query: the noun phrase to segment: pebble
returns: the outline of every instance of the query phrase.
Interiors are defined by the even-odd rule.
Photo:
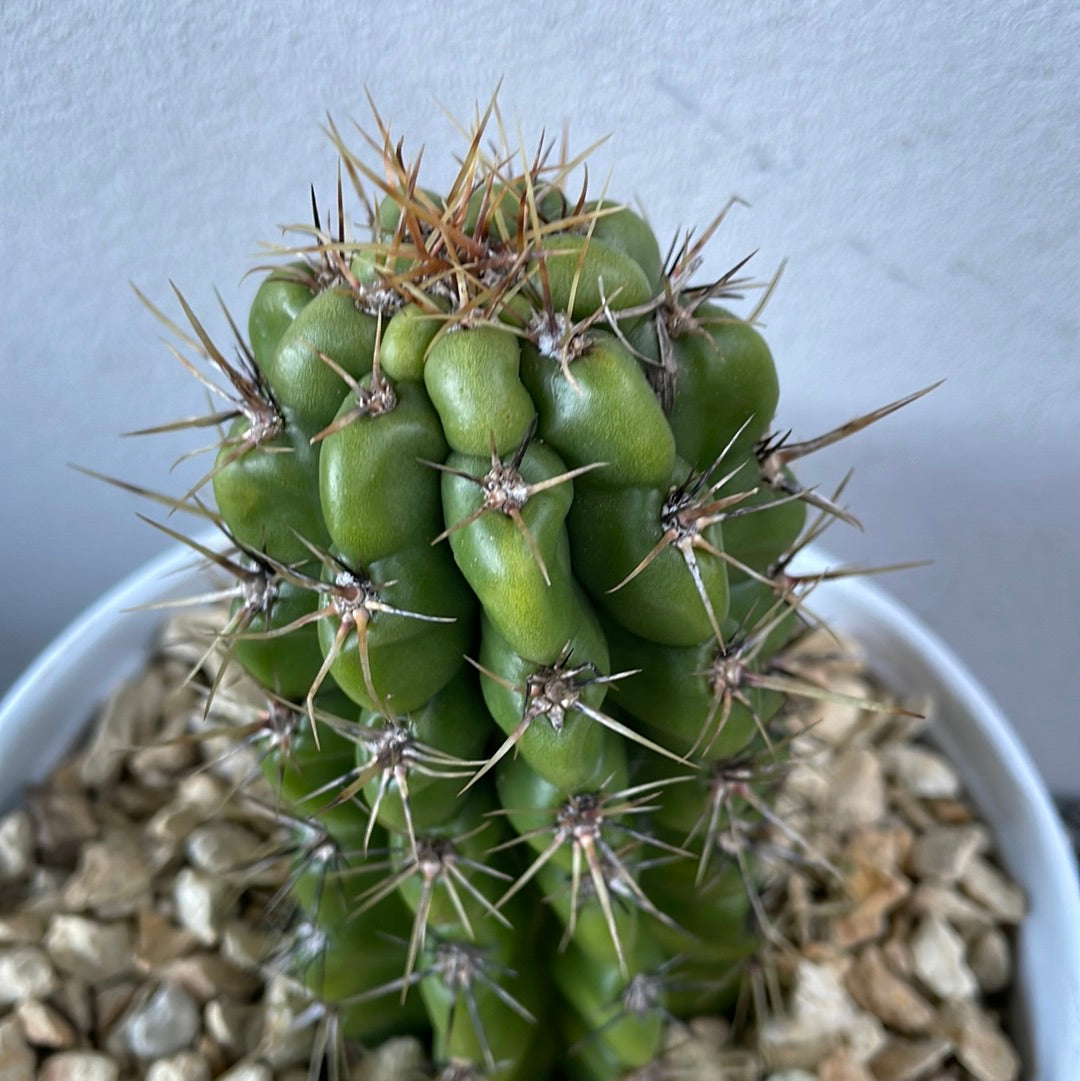
[[[251,970],[258,969],[268,956],[272,943],[271,936],[265,931],[242,919],[231,919],[224,926],[221,937],[221,949],[223,957],[238,968]]]
[[[108,1032],[128,1009],[140,988],[140,984],[131,979],[118,982],[112,981],[96,987],[93,995],[94,1009],[99,1031]]]
[[[995,921],[994,915],[981,905],[953,889],[932,883],[920,883],[913,892],[911,898],[911,910],[916,913],[934,913],[947,920],[965,937],[992,927]]]
[[[192,865],[211,875],[223,875],[245,871],[262,846],[262,839],[246,828],[235,823],[224,822],[206,825],[194,831],[189,837],[186,844],[187,855]]]
[[[942,1000],[966,998],[975,994],[978,988],[977,980],[965,960],[965,942],[946,921],[932,914],[921,919],[912,936],[910,946],[914,974],[924,986]]]
[[[174,692],[167,701],[168,712],[167,723],[155,737],[160,742],[155,745],[144,746],[130,755],[127,764],[132,774],[144,785],[157,788],[170,783],[173,777],[199,762],[199,750],[195,744],[183,738],[186,734],[187,720],[186,714],[194,704],[194,688],[189,685],[178,692]]]
[[[877,755],[868,748],[852,747],[837,756],[829,769],[831,790],[828,806],[830,815],[836,827],[841,830],[877,823],[884,816],[886,792],[881,764]]]
[[[210,1065],[203,1055],[195,1051],[186,1051],[170,1057],[161,1058],[150,1064],[144,1081],[210,1081],[212,1075]]]
[[[800,958],[796,963],[786,1016],[768,1019],[762,1027],[761,1038],[763,1054],[769,1066],[780,1068],[801,1068],[815,1065],[828,1050],[849,1037],[863,1015],[845,987],[840,966],[828,960],[816,961]]]
[[[748,1048],[718,1048],[706,1044],[701,1049],[700,1060],[694,1073],[683,1073],[700,1081],[758,1081],[761,1071],[761,1062],[756,1052]]]
[[[228,790],[225,784],[210,772],[201,771],[186,775],[181,779],[176,795],[176,803],[181,806],[185,806],[195,809],[201,816],[203,820],[213,817],[220,809],[226,800]]]
[[[890,1040],[871,1060],[870,1066],[876,1081],[923,1081],[946,1060],[952,1050],[952,1045],[948,1040],[938,1037],[914,1041],[897,1039]]]
[[[818,768],[809,761],[804,760],[795,762],[785,778],[784,788],[786,793],[797,798],[812,808],[820,807],[829,799],[832,789],[829,778]]]
[[[217,952],[198,952],[172,961],[161,969],[161,977],[171,980],[182,986],[200,1002],[205,1002],[220,994],[226,994],[245,999],[253,995],[262,987],[263,977],[260,973],[236,968]]]
[[[752,1073],[747,1072],[747,1051],[726,1047],[727,1025],[720,1019],[702,1019],[693,1019],[689,1027],[678,1032],[669,1028],[665,1040],[664,1066],[656,1071],[662,1078],[665,1073],[674,1078],[692,1078],[696,1081],[756,1081],[760,1074],[760,1063],[756,1063]],[[647,1067],[643,1072],[647,1081],[648,1073]]]
[[[1013,971],[1011,947],[1005,934],[996,928],[989,928],[973,939],[968,948],[967,961],[983,993],[991,994],[1004,989],[1008,986],[1012,978]]]
[[[311,1002],[301,986],[287,977],[273,976],[268,980],[263,1006],[263,1025],[258,1047],[260,1056],[278,1070],[310,1059],[315,1035],[312,1025],[302,1026],[297,1023]]]
[[[88,844],[84,847],[76,874],[68,881],[63,891],[63,899],[66,907],[72,910],[93,909],[100,915],[129,914],[139,907],[149,907],[151,878],[150,870],[136,838],[129,834],[117,834],[104,841]]]
[[[182,847],[190,833],[201,823],[205,821],[206,813],[204,809],[194,803],[175,800],[159,809],[148,821],[143,832],[145,837],[163,862],[173,857]]]
[[[134,680],[121,685],[107,700],[94,727],[92,739],[79,764],[79,779],[89,788],[101,789],[115,785],[120,778],[128,751],[142,742],[142,737],[147,736],[155,707],[160,703],[163,694],[161,675],[152,667]]]
[[[835,1039],[832,1034],[813,1029],[789,1017],[777,1015],[768,1017],[759,1024],[756,1038],[760,1055],[766,1067],[773,1070],[788,1070],[814,1067],[834,1046]]]
[[[973,1002],[958,1002],[950,1004],[941,1019],[945,1034],[955,1042],[957,1060],[979,1081],[1017,1081],[1020,1075],[1021,1065],[1016,1051],[1005,1037],[996,1021],[984,1010]]]
[[[36,1067],[36,1056],[26,1042],[20,1022],[13,1016],[0,1019],[0,1081],[35,1081]]]
[[[977,825],[939,826],[930,829],[914,842],[910,855],[910,867],[917,878],[929,878],[946,883],[956,882],[964,875],[976,854],[987,849],[988,837],[985,829]]]
[[[0,917],[0,946],[9,945],[25,945],[39,943],[45,931],[46,921],[45,915],[36,911],[26,909]]]
[[[89,982],[73,977],[63,979],[51,1000],[73,1024],[81,1035],[85,1037],[91,1031],[94,1021],[93,1002]]]
[[[960,792],[961,788],[957,773],[942,755],[924,747],[899,744],[891,744],[882,748],[881,756],[886,772],[912,795],[931,799],[956,797]]]
[[[830,745],[839,746],[849,741],[862,726],[867,714],[856,702],[822,702],[808,712],[805,723],[812,728],[815,737]],[[830,690],[854,699],[866,699],[871,692],[865,680],[851,673],[838,673],[829,680]]]
[[[48,786],[40,786],[28,789],[24,803],[33,820],[36,841],[40,856],[44,861],[56,865],[68,866],[76,859],[83,846],[97,835],[99,827],[90,802],[82,792],[75,789],[59,787],[63,783],[54,777]]]
[[[155,973],[164,965],[192,951],[198,942],[197,936],[186,927],[177,927],[170,918],[157,911],[143,911],[138,914],[134,961],[144,971]]]
[[[70,1048],[76,1044],[78,1035],[73,1025],[54,1007],[48,1003],[37,1000],[26,1000],[19,1004],[15,1012],[28,1041],[37,1046],[60,1049]]]
[[[60,894],[67,876],[61,867],[47,867],[38,865],[34,870],[31,877],[28,890],[29,895],[27,909],[44,917],[48,917],[66,909]]]
[[[847,1029],[846,1038],[847,1045],[860,1063],[867,1063],[887,1041],[888,1037],[885,1027],[877,1017],[869,1013],[861,1012]]]
[[[817,1074],[819,1081],[876,1081],[873,1077],[848,1047],[839,1047],[827,1056],[817,1067]]]
[[[885,825],[877,823],[853,833],[847,842],[846,851],[859,865],[873,867],[882,875],[891,876],[899,871],[902,865],[906,862],[915,842],[915,836],[912,831],[901,823],[896,822]]]
[[[400,1081],[411,1076],[423,1066],[426,1060],[426,1055],[419,1041],[411,1037],[390,1039],[380,1047],[364,1057],[356,1072],[354,1081]]]
[[[273,1081],[273,1072],[270,1066],[260,1061],[241,1062],[218,1077],[217,1081]]]
[[[966,893],[1000,920],[1007,923],[1019,923],[1026,911],[1026,900],[1021,890],[986,859],[976,858],[970,864],[959,882]]]
[[[257,1008],[226,997],[218,997],[207,1003],[203,1011],[203,1020],[206,1031],[217,1044],[230,1055],[235,1058],[240,1058],[249,1045],[251,1032],[259,1017]]]
[[[111,789],[108,801],[98,807],[97,812],[104,827],[110,830],[129,831],[135,822],[140,822],[158,810],[166,797],[161,787],[155,788],[147,788],[133,781]]]
[[[857,1017],[858,1010],[851,996],[845,988],[841,973],[835,965],[800,959],[797,963],[789,1006],[794,1021],[798,1024],[830,1036],[845,1031]]]
[[[88,979],[107,980],[126,972],[132,968],[133,935],[125,922],[104,923],[76,915],[55,915],[51,921],[43,943],[56,967],[64,973]]]
[[[848,887],[856,902],[851,909],[838,915],[832,923],[831,940],[838,948],[849,948],[883,936],[887,927],[888,916],[911,891],[911,884],[907,879],[856,857],[856,866],[850,877]]]
[[[846,985],[853,998],[887,1025],[902,1033],[919,1033],[929,1031],[935,1016],[932,1006],[909,984],[891,972],[885,963],[878,946],[868,946],[862,950],[847,974]]]
[[[176,876],[173,895],[177,918],[182,925],[194,934],[201,943],[208,946],[216,944],[226,917],[231,914],[230,897],[235,898],[236,890],[223,878],[203,873],[186,866]]]
[[[163,983],[149,999],[125,1020],[124,1027],[128,1048],[138,1057],[152,1059],[174,1054],[191,1046],[201,1029],[200,1012],[194,1000],[183,988],[173,983]]]
[[[913,966],[909,938],[911,931],[911,920],[905,918],[902,922],[898,920],[899,925],[893,932],[890,937],[880,943],[882,957],[891,972],[903,979],[910,980],[913,974]]]
[[[33,828],[29,813],[24,809],[16,809],[0,818],[0,882],[12,882],[28,876],[33,866],[33,849],[34,845]]]
[[[49,996],[57,985],[57,975],[48,955],[39,947],[26,945],[0,950],[0,1006]]]
[[[51,1055],[42,1062],[37,1081],[119,1081],[120,1075],[119,1065],[110,1057],[102,1053],[82,1051],[63,1051]]]

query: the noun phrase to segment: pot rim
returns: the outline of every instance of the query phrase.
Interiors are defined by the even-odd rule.
[[[1080,881],[1072,848],[1040,774],[1003,712],[948,646],[898,601],[867,580],[850,578],[824,582],[813,592],[812,610],[842,626],[869,654],[873,666],[894,689],[913,677],[935,697],[935,707],[950,723],[933,736],[957,768],[973,800],[990,824],[1010,870],[1028,892],[1031,911],[1019,930],[1017,948],[1018,997],[1011,1005],[1015,1035],[1034,1071],[1027,1081],[1076,1081],[1080,1076]],[[162,614],[139,606],[185,596],[201,562],[190,548],[177,544],[142,566],[89,606],[40,653],[0,701],[0,815],[7,810],[22,784],[42,779],[85,727],[90,714],[120,682],[136,673],[162,622]],[[823,569],[835,562],[818,546],[806,550],[799,566]],[[221,546],[220,532],[196,539],[207,546]],[[47,733],[21,720],[27,717],[43,718]]]

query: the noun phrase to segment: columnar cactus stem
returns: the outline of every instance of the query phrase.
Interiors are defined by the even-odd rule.
[[[630,208],[573,187],[577,165],[543,141],[532,159],[507,146],[483,150],[494,100],[476,126],[448,193],[432,194],[376,112],[370,166],[330,127],[344,173],[369,215],[369,239],[352,239],[339,175],[336,229],[319,218],[263,279],[231,362],[180,296],[190,333],[158,312],[179,340],[174,352],[226,407],[152,430],[229,425],[203,478],[179,501],[154,497],[220,523],[227,551],[196,548],[234,579],[231,616],[220,632],[229,656],[267,688],[265,711],[236,725],[236,738],[257,743],[283,820],[297,835],[291,890],[310,927],[301,972],[335,1033],[359,1042],[426,1029],[434,1077],[496,1081],[663,1077],[664,1029],[721,1002],[768,923],[756,890],[752,820],[766,820],[798,839],[769,804],[770,781],[790,751],[771,723],[786,696],[835,697],[785,667],[785,648],[803,629],[802,601],[818,579],[787,571],[793,554],[828,521],[856,522],[835,500],[801,486],[789,466],[922,396],[922,390],[810,441],[794,442],[771,428],[779,390],[771,352],[752,323],[718,306],[750,288],[742,259],[715,282],[692,281],[728,206],[698,238],[675,243],[665,260],[650,226]],[[808,506],[824,516],[806,528]]]

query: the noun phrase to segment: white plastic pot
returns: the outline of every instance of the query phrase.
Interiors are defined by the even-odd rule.
[[[1031,910],[1019,932],[1012,1028],[1027,1066],[1024,1081],[1080,1081],[1080,889],[1071,849],[1045,788],[1020,742],[995,704],[946,647],[901,606],[867,582],[851,579],[822,585],[814,593],[814,610],[859,641],[873,669],[894,689],[911,699],[929,693],[936,701],[935,741],[952,760],[994,833],[1005,865],[1027,893]],[[130,612],[135,606],[196,593],[202,576],[189,549],[177,548],[142,568],[95,604],[46,649],[0,703],[0,812],[13,805],[23,784],[43,778],[72,743],[94,709],[118,683],[138,670],[162,618],[160,613]],[[827,561],[819,551],[808,560],[823,566]]]

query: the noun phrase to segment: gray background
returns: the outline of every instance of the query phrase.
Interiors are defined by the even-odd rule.
[[[320,129],[328,111],[342,124],[368,121],[365,86],[413,151],[424,143],[431,182],[443,181],[462,142],[437,105],[465,117],[502,80],[501,106],[530,143],[569,122],[575,147],[612,132],[593,160],[596,181],[614,167],[612,193],[642,203],[661,236],[706,221],[734,193],[751,205],[732,214],[712,246],[706,272],[718,273],[753,249],[760,277],[790,261],[764,321],[783,378],[782,423],[806,436],[945,376],[937,393],[804,468],[803,479],[835,482],[851,461],[859,466],[849,496],[867,531],[835,528],[828,539],[835,552],[867,562],[929,557],[934,566],[891,578],[888,586],[946,638],[1004,706],[1054,788],[1078,791],[1080,671],[1079,471],[1074,434],[1080,424],[1078,185],[1080,10],[1072,0],[956,0],[948,5],[839,2],[691,3],[655,5],[408,2],[360,4],[82,0],[62,4],[7,0],[0,14],[0,237],[0,388],[3,603],[0,607],[0,688],[88,601],[168,542],[134,517],[138,501],[68,470],[69,461],[178,493],[191,472],[166,473],[187,439],[118,439],[120,432],[203,409],[194,384],[159,342],[160,328],[130,292],[129,279],[174,313],[167,282],[175,280],[223,339],[213,288],[239,313],[255,287],[245,275],[261,242],[278,240],[277,226],[307,219],[309,183],[330,202],[336,160]]]

